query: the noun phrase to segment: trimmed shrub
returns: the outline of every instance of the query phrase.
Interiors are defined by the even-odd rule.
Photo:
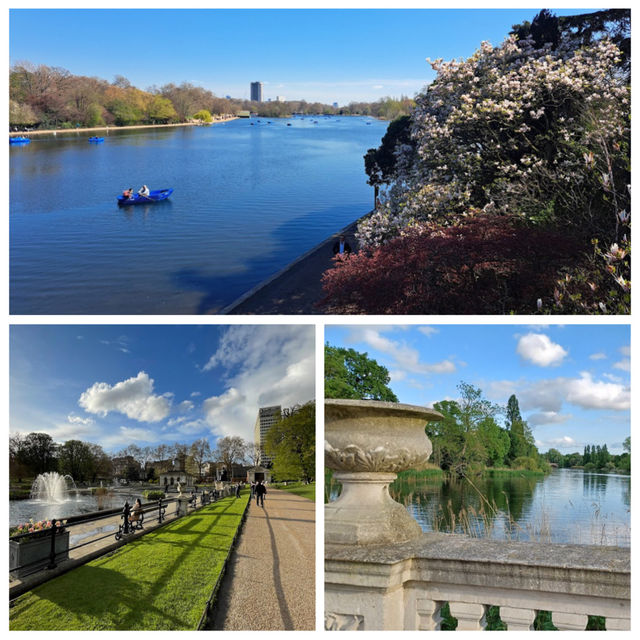
[[[418,314],[479,314],[536,313],[538,298],[543,299],[546,307],[553,308],[553,300],[546,294],[554,289],[560,268],[577,260],[584,248],[558,231],[551,231],[524,224],[513,217],[484,214],[474,214],[448,227],[440,227],[434,223],[421,223],[410,228],[402,235],[375,249],[335,259],[334,266],[323,274],[324,299],[319,302],[328,313]]]
[[[165,497],[165,493],[163,491],[157,490],[146,490],[143,494],[146,499],[150,501],[157,500],[161,499]]]

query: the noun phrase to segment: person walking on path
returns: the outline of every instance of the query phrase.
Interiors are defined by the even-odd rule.
[[[315,630],[315,503],[311,500],[276,489],[269,488],[269,510],[258,508],[257,504],[250,502],[245,523],[239,537],[236,549],[232,553],[219,592],[212,620],[207,625],[207,629],[240,631],[283,630]]]
[[[256,504],[264,508],[264,497],[267,492],[267,490],[263,482],[261,480],[257,485],[255,490],[256,496]]]

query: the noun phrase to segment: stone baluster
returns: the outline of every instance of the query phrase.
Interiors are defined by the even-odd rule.
[[[622,618],[606,617],[605,628],[609,631],[625,631],[630,630],[630,618]]]
[[[450,602],[449,604],[451,615],[458,620],[457,631],[478,630],[483,630],[487,627],[486,618],[486,614],[487,606],[482,604],[458,602]]]
[[[500,608],[500,618],[507,626],[509,631],[522,631],[533,630],[533,624],[536,616],[537,610],[502,606]]]
[[[348,544],[363,545],[405,542],[420,537],[423,531],[404,506],[391,499],[387,487],[397,476],[398,471],[424,468],[433,449],[425,433],[425,423],[443,418],[438,412],[423,407],[387,402],[355,400],[325,400],[325,465],[334,471],[334,476],[343,486],[339,499],[325,506],[325,543],[330,544]]]
[[[418,620],[418,630],[440,630],[442,619],[441,610],[444,602],[435,601],[430,599],[419,599],[416,601]]]
[[[589,617],[585,614],[578,614],[562,612],[552,612],[552,621],[555,627],[560,630],[585,631]]]

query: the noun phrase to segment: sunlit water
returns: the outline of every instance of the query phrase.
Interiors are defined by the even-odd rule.
[[[530,477],[506,476],[473,478],[472,482],[417,478],[397,479],[389,489],[394,499],[403,504],[426,532],[436,530],[450,532],[467,533],[473,536],[541,542],[630,546],[630,477],[613,474],[588,473],[577,470],[556,470],[549,475]],[[338,491],[330,487],[331,499],[336,499]]]
[[[209,126],[111,132],[100,145],[88,143],[86,134],[61,134],[10,149],[10,311],[15,314],[170,314],[215,313],[304,253],[372,208],[374,190],[366,184],[363,157],[368,148],[378,146],[388,123],[367,118],[343,117],[297,117],[290,119],[242,119]],[[156,204],[117,208],[116,197],[130,185],[136,190],[145,182],[151,189],[174,187],[170,200]]]
[[[14,526],[32,519],[36,522],[41,520],[62,519],[81,514],[110,509],[122,508],[127,500],[131,505],[137,496],[131,493],[121,493],[111,492],[106,495],[98,496],[80,492],[77,494],[71,493],[63,500],[59,502],[48,502],[41,500],[30,499],[26,500],[10,500],[10,526]]]

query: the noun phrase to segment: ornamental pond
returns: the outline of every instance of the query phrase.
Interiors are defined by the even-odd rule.
[[[207,126],[108,131],[102,144],[89,143],[87,134],[73,131],[43,138],[34,136],[31,144],[10,146],[10,313],[17,314],[214,314],[373,207],[373,189],[367,183],[363,159],[367,149],[378,146],[388,123],[364,117],[299,116],[288,119],[240,119]],[[127,187],[139,188],[143,183],[153,190],[172,186],[175,190],[169,200],[153,204],[118,208],[116,198]]]
[[[511,474],[474,477],[471,481],[420,476],[409,472],[396,480],[390,487],[391,496],[406,507],[425,532],[437,530],[445,532],[467,533],[472,536],[536,542],[630,546],[630,476],[626,475],[586,472],[572,469],[557,469],[546,475]],[[336,500],[340,488],[330,481],[326,489],[330,500]]]

